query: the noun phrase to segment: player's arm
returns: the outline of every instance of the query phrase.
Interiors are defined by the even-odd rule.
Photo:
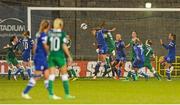
[[[43,46],[47,53],[49,52],[49,47],[47,43],[48,38],[49,37],[45,36],[41,38],[42,40]]]
[[[163,43],[162,39],[160,39],[160,43],[165,49],[169,49],[173,47],[173,43],[171,43],[171,42],[167,45]]]
[[[63,49],[66,55],[67,55],[68,61],[68,65],[72,63],[73,60],[68,49],[67,45],[65,44],[63,44]]]
[[[121,47],[126,48],[125,42],[123,40],[122,45],[123,46]]]
[[[36,45],[35,43],[32,48],[32,54],[34,55],[35,54],[35,50],[37,46]]]
[[[130,43],[126,45],[125,44],[125,48],[129,48],[130,47]]]
[[[108,31],[108,32],[112,32],[116,30],[115,26],[114,28],[113,28],[109,30]]]
[[[7,45],[2,48],[5,49],[11,48],[11,47],[8,43]]]

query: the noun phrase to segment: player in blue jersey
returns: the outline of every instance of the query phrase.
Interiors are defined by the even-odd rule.
[[[135,71],[135,72],[129,71],[127,76],[126,79],[127,81],[128,79],[128,78],[132,76],[133,80],[137,80],[136,76],[136,72],[145,77],[147,79],[148,79],[148,75],[142,71],[142,69],[144,66],[144,62],[145,60],[144,55],[143,48],[142,44],[138,38],[137,38],[134,43],[133,45],[134,59],[132,63],[133,68]]]
[[[122,37],[121,34],[116,34],[116,39],[115,43],[116,51],[116,58],[112,65],[112,72],[114,73],[115,72],[117,76],[116,78],[115,76],[115,79],[119,79],[120,77],[122,66],[123,68],[126,61],[126,56],[125,51],[124,47],[125,49],[125,44],[123,40],[122,41]],[[119,66],[117,70],[116,65],[118,65]]]
[[[163,64],[166,70],[166,74],[168,82],[169,81],[171,81],[171,73],[173,69],[172,63],[175,61],[176,53],[176,35],[172,33],[170,33],[168,37],[169,41],[169,43],[168,44],[164,44],[161,38],[160,41],[160,42],[163,47],[167,50],[168,50],[168,52],[167,56],[166,56],[162,59],[160,59],[161,64]]]
[[[48,79],[49,73],[47,69],[48,69],[47,56],[48,51],[47,38],[47,34],[49,30],[50,26],[49,22],[46,20],[42,20],[40,24],[39,31],[36,35],[36,41],[34,45],[34,61],[35,68],[34,75],[30,78],[29,82],[24,90],[22,94],[22,97],[25,99],[31,99],[31,98],[28,94],[31,89],[35,86],[36,82],[36,80],[38,80],[44,72],[45,81],[44,82],[46,88],[48,89]]]
[[[102,28],[98,27],[100,28],[93,29],[92,32],[93,36],[95,36],[97,43],[97,48],[96,50],[98,54],[98,61],[95,67],[95,70],[93,79],[96,79],[97,74],[99,71],[100,66],[103,65],[104,65],[104,68],[107,69],[108,66],[106,62],[105,64],[107,56],[108,46],[106,42],[105,37],[105,35],[104,37],[105,33],[109,32],[114,31],[114,29],[110,30],[109,30]],[[108,70],[104,70],[106,71]]]
[[[27,72],[28,73],[28,77],[31,78],[31,71],[32,73],[31,69],[31,65],[30,60],[31,53],[33,46],[33,42],[34,44],[33,40],[28,36],[30,35],[29,31],[25,31],[23,34],[23,38],[19,40],[19,43],[22,44],[23,48],[22,54],[22,58],[23,62],[22,61],[23,66]]]
[[[99,69],[102,63],[104,63],[106,60],[106,56],[108,49],[107,44],[104,37],[104,33],[108,31],[107,30],[99,28],[94,29],[92,30],[92,34],[95,36],[97,43],[97,50],[96,50],[98,54],[98,61],[95,67],[95,70],[93,79],[96,79],[97,74],[99,71]]]

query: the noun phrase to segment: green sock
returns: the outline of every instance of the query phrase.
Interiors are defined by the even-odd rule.
[[[71,78],[72,77],[72,73],[71,70],[68,70],[69,77]]]
[[[12,79],[11,78],[11,70],[8,70],[8,80]]]
[[[48,88],[49,95],[53,95],[54,94],[53,91],[53,82],[54,81],[50,80],[49,79]]]
[[[63,81],[61,82],[63,82],[63,86],[65,94],[65,95],[69,95],[69,81],[67,80]]]
[[[71,74],[72,72],[73,77],[77,77],[75,72],[74,69],[71,69]]]
[[[110,65],[110,62],[109,57],[106,57],[106,61],[107,65]]]
[[[129,79],[131,76],[131,71],[129,71],[127,76],[126,79]]]

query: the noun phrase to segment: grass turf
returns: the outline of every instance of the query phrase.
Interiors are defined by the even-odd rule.
[[[99,79],[95,80],[85,79],[80,79],[76,81],[72,82],[70,82],[70,86],[71,94],[76,96],[76,99],[72,100],[66,100],[64,99],[55,101],[53,100],[49,100],[48,98],[47,91],[44,87],[43,80],[38,81],[36,87],[34,87],[30,93],[30,95],[33,99],[29,100],[25,100],[21,98],[21,93],[25,87],[28,81],[24,81],[19,79],[18,81],[12,80],[10,80],[10,81],[5,78],[0,78],[0,104],[13,104],[11,103],[20,104],[54,104],[63,103],[70,104],[68,103],[74,104],[72,103],[83,104],[81,103],[88,104],[130,104],[134,103],[139,104],[153,103],[158,104],[162,104],[166,103],[171,104],[180,103],[180,79],[178,78],[173,78],[173,81],[169,82],[165,80],[159,81],[153,78],[152,78],[148,81],[141,79],[137,81],[131,81],[127,82],[120,80],[119,81],[111,79]],[[56,79],[54,88],[56,95],[61,96],[65,95],[64,94],[61,81]]]

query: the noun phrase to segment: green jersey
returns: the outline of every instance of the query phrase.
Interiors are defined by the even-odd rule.
[[[150,62],[150,58],[151,58],[153,54],[153,50],[151,46],[149,45],[143,45],[144,52],[145,62]]]
[[[17,44],[13,44],[13,42],[9,43],[9,48],[6,49],[8,50],[7,53],[6,59],[8,64],[13,64],[15,67],[18,63],[17,58],[16,59],[15,51],[19,49],[17,49]]]
[[[9,46],[11,47],[7,48],[8,52],[7,50],[7,57],[10,58],[15,58],[16,57],[15,52],[17,49],[17,45],[15,43],[14,45],[13,42],[9,43]]]
[[[106,35],[105,40],[107,44],[108,48],[108,53],[112,53],[113,50],[115,50],[115,42],[113,38],[111,33],[109,31]]]
[[[47,42],[49,46],[50,53],[48,54],[55,56],[64,55],[64,52],[62,46],[63,48],[63,45],[65,42],[66,33],[64,32],[53,30],[54,31],[50,31],[48,34],[48,38]]]
[[[54,31],[50,31],[48,34],[48,38],[47,42],[49,46],[49,50],[50,50],[48,57],[48,66],[51,67],[57,67],[55,66],[61,67],[66,65],[66,59],[63,48],[63,44],[65,44],[66,38],[65,40],[66,34],[66,33],[59,30],[52,30]]]
[[[133,42],[132,38],[129,43],[131,48],[130,55],[132,63],[135,57],[135,53],[133,49],[134,40]]]

